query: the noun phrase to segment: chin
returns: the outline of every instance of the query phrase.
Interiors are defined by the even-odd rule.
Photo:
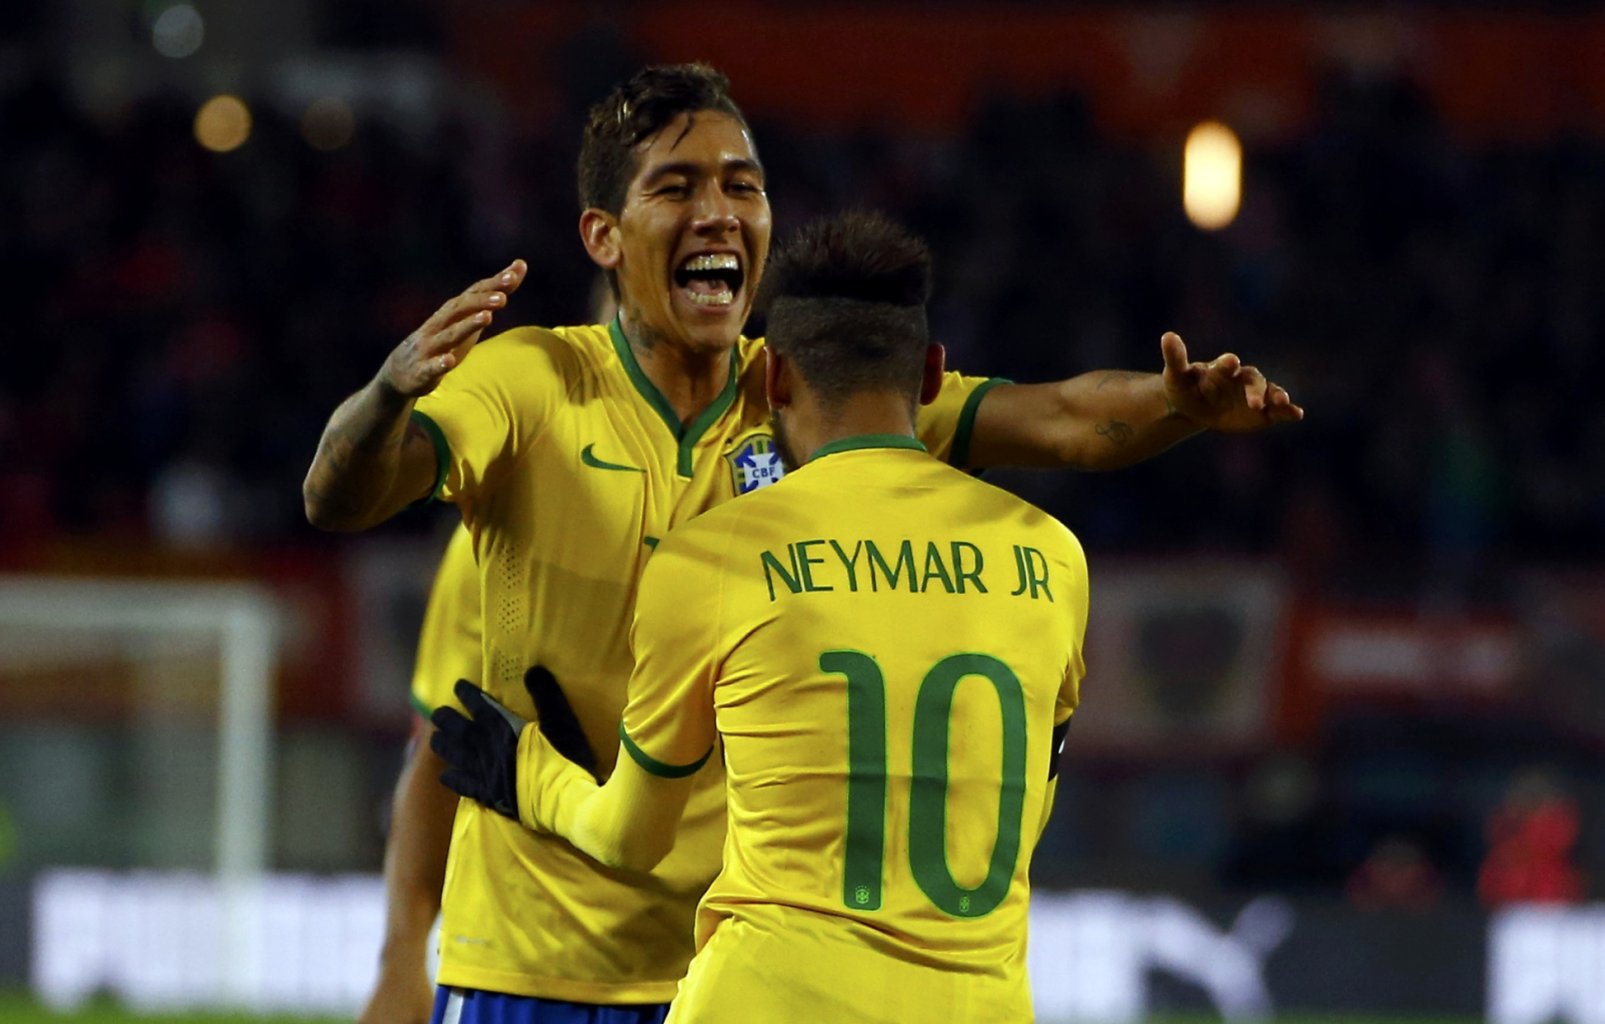
[[[689,321],[682,321],[683,332],[688,341],[700,349],[728,348],[736,343],[746,320],[746,311],[731,309],[726,315],[719,317],[698,317]]]

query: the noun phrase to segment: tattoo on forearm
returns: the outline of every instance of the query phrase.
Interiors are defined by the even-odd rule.
[[[1152,375],[1136,371],[1118,370],[1101,371],[1095,390],[1101,390],[1106,386],[1112,384],[1122,384],[1142,379]]]
[[[343,464],[351,455],[381,455],[394,449],[409,435],[420,430],[408,417],[387,425],[381,422],[363,422],[353,417],[330,423],[326,431],[331,453]]]
[[[386,423],[386,417],[371,405],[367,393],[359,392],[338,408],[327,426],[304,487],[306,498],[334,518],[345,519],[359,517],[369,510],[375,497],[389,487],[389,479],[395,472],[397,455],[408,437],[423,432],[408,417]]]
[[[1135,435],[1135,429],[1129,424],[1116,420],[1112,420],[1105,423],[1099,424],[1094,428],[1097,434],[1117,446],[1123,446],[1131,442]]]

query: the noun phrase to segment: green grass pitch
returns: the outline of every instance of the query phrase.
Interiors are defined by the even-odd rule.
[[[140,1016],[110,1001],[98,1001],[80,1010],[67,1014],[57,1014],[37,1004],[31,997],[14,993],[0,994],[0,1020],[7,1024],[350,1024],[337,1018],[290,1016],[259,1017],[232,1013],[188,1013],[173,1015]]]

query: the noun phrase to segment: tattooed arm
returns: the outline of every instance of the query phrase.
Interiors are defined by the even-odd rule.
[[[459,363],[522,281],[527,265],[517,259],[498,276],[480,280],[446,303],[395,348],[375,378],[336,409],[325,429],[302,489],[308,521],[321,529],[357,532],[380,523],[430,492],[438,470],[433,443],[409,417],[416,399],[433,390],[447,373]]]
[[[338,406],[325,429],[302,489],[308,521],[322,529],[346,532],[363,530],[382,522],[428,493],[436,477],[436,457],[432,443],[408,417],[415,401],[377,378]]]
[[[1156,374],[1121,371],[1095,371],[1055,383],[999,386],[988,393],[977,410],[970,460],[974,467],[1001,466],[1059,467],[1086,470],[1118,469],[1146,460],[1201,430],[1250,431],[1303,418],[1284,389],[1269,382],[1258,370],[1228,353],[1208,362],[1190,362],[1180,337],[1168,331],[1160,341],[1165,370]]]

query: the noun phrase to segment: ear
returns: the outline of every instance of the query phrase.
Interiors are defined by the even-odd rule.
[[[592,261],[605,270],[616,270],[621,258],[617,220],[615,216],[601,209],[592,207],[585,210],[580,216],[578,227],[582,243]]]
[[[765,369],[764,379],[766,400],[771,409],[785,408],[791,404],[792,396],[791,366],[786,358],[767,345],[764,345]]]
[[[921,405],[929,404],[936,399],[941,389],[945,366],[945,349],[941,344],[931,343],[927,348],[919,401]]]

